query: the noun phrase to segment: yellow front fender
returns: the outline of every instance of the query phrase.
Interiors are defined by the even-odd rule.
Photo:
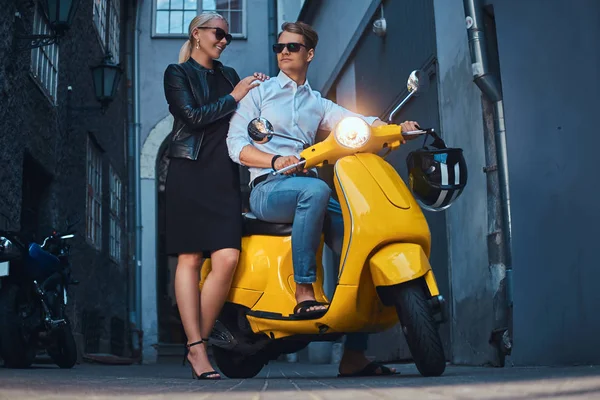
[[[382,248],[369,260],[371,274],[375,287],[396,285],[424,277],[428,287],[431,296],[435,296],[439,295],[439,290],[427,256],[420,245],[409,243],[393,243]]]

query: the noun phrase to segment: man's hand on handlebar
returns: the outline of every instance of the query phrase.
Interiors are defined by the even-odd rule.
[[[400,124],[403,133],[404,132],[408,132],[412,131],[421,130],[421,129],[419,125],[416,121],[406,121]],[[374,127],[383,126],[388,124],[378,119],[370,126]],[[403,144],[405,144],[407,140],[411,140],[417,137],[417,135],[412,135],[410,136],[402,137],[401,142]]]
[[[276,159],[274,165],[276,172],[286,167],[301,162],[298,158],[294,156],[283,156]],[[303,170],[301,166],[288,170],[282,173],[285,175],[289,175]],[[306,170],[303,171],[306,172]]]
[[[404,132],[408,132],[420,130],[422,129],[416,121],[406,121],[400,124],[403,133]],[[403,144],[405,144],[407,140],[412,140],[418,137],[418,135],[411,135],[409,136],[403,136],[402,143]]]

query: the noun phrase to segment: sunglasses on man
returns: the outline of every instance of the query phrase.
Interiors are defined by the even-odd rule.
[[[198,27],[198,29],[214,29],[215,38],[219,41],[221,41],[224,37],[228,46],[231,43],[232,39],[232,35],[225,32],[222,28],[216,27]]]
[[[281,43],[273,44],[273,52],[278,54],[280,53],[287,47],[288,51],[292,53],[301,51],[300,50],[302,46],[308,49],[307,46],[304,45],[300,43],[296,43],[292,42],[293,43]]]

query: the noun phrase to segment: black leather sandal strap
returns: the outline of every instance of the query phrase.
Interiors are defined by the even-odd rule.
[[[220,376],[218,372],[216,371],[209,371],[199,375],[198,378],[202,380],[202,379],[211,380],[219,380],[220,378]]]
[[[186,344],[186,347],[189,348],[196,345],[204,343],[204,339],[200,339],[202,340],[189,344]]]

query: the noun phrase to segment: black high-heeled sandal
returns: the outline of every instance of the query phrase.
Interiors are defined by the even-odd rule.
[[[195,371],[190,361],[190,365],[192,373],[192,378],[200,380],[217,380],[221,379],[220,374],[216,371],[211,371],[205,372],[199,375]],[[190,347],[208,342],[208,339],[200,339],[202,340],[189,344],[185,344],[184,358],[182,365],[185,365],[189,351]],[[220,376],[210,376],[212,375],[218,375]]]

